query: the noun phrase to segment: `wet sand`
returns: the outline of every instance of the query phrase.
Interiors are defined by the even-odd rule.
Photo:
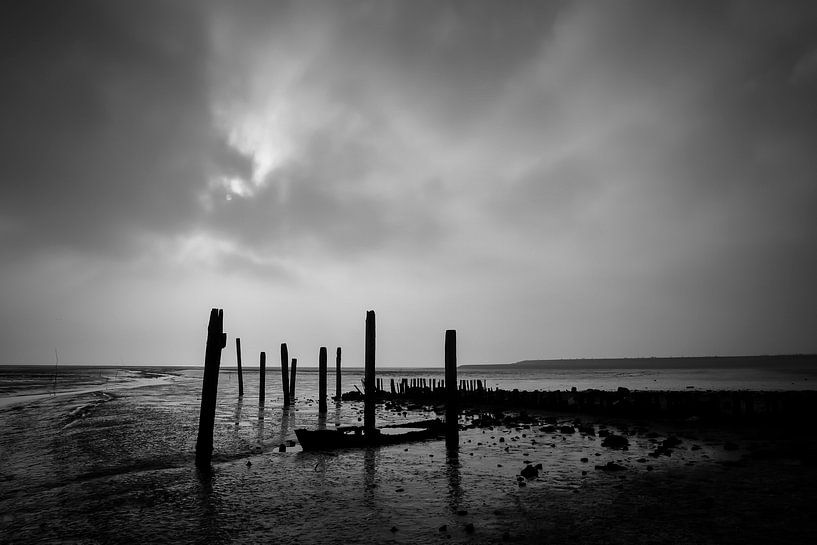
[[[689,424],[581,417],[581,430],[561,428],[575,425],[576,415],[544,413],[475,425],[479,412],[464,419],[458,452],[447,451],[443,441],[328,453],[302,453],[296,445],[278,453],[278,445],[294,439],[294,427],[356,423],[363,406],[357,403],[331,404],[326,421],[318,422],[315,401],[300,398],[289,412],[270,404],[260,418],[256,402],[221,398],[217,414],[216,451],[212,477],[204,477],[194,469],[193,456],[198,410],[194,381],[181,380],[152,387],[50,399],[4,409],[0,414],[3,432],[0,448],[0,543],[262,543],[772,543],[813,543],[817,532],[813,514],[817,469],[812,429],[699,427]],[[403,411],[379,408],[378,423],[430,416],[429,407]],[[627,451],[604,446],[605,433],[628,437]],[[524,467],[542,465],[537,476],[520,477]],[[607,471],[611,462],[622,470]]]

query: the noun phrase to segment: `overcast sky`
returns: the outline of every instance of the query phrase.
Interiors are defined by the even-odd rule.
[[[0,9],[0,363],[53,363],[55,347],[62,363],[201,364],[210,307],[223,308],[229,341],[222,361],[234,364],[234,337],[241,337],[246,362],[265,349],[274,359],[283,340],[301,365],[316,365],[319,346],[342,346],[349,365],[362,363],[365,310],[378,312],[378,364],[442,365],[444,329],[458,329],[459,363],[508,362],[530,358],[725,355],[817,352],[817,2],[639,1],[555,2],[483,1],[170,2],[9,0]]]

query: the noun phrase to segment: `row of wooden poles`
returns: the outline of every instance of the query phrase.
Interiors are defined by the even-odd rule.
[[[209,470],[213,447],[213,432],[221,352],[226,346],[227,336],[223,329],[223,310],[213,308],[210,315],[206,345],[199,425],[196,447],[196,466],[203,470]],[[368,437],[375,437],[375,406],[377,389],[382,388],[382,381],[376,383],[375,370],[375,312],[370,310],[366,314],[364,362],[364,434]],[[446,330],[445,335],[445,379],[443,384],[446,400],[446,443],[448,448],[456,448],[458,444],[458,428],[456,336],[456,330]],[[282,385],[284,397],[284,406],[288,407],[294,394],[297,359],[292,359],[292,374],[288,369],[289,356],[286,343],[281,344]],[[327,350],[321,346],[319,354],[319,412],[327,413],[326,390]],[[264,405],[265,361],[265,352],[260,353],[260,381],[259,404]],[[341,349],[337,348],[336,364],[336,400],[341,400]],[[241,367],[240,339],[236,338],[239,385],[239,396],[243,396],[243,381]],[[475,381],[474,387],[482,389],[481,381]],[[392,391],[396,387],[392,379]]]
[[[289,360],[287,343],[281,343],[281,364],[283,399],[283,407],[289,407],[295,398],[295,393],[297,358],[292,358],[291,365],[288,365]],[[327,394],[327,347],[321,347],[319,351],[319,412],[324,413],[328,411],[326,398]],[[259,406],[263,406],[265,402],[266,364],[266,354],[263,350],[260,354],[259,369]],[[236,337],[236,348],[239,397],[244,396],[241,349],[241,339]],[[336,399],[339,403],[341,396],[341,347],[337,347],[336,352]]]
[[[414,378],[410,379],[406,378],[401,378],[396,381],[393,377],[390,381],[389,391],[393,395],[411,394],[419,392],[428,392],[433,393],[441,390],[445,390],[445,380],[432,378]],[[484,381],[477,379],[470,380],[460,380],[458,386],[459,392],[481,392],[485,390]],[[379,392],[385,392],[385,384],[383,379],[377,379],[376,388]]]

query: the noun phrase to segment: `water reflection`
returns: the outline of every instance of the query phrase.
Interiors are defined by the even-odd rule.
[[[265,425],[264,420],[264,410],[262,406],[258,411],[257,437],[259,445],[261,445],[263,441],[264,429]]]
[[[292,415],[292,408],[284,408],[282,411],[281,424],[279,438],[279,443],[284,443],[289,435],[290,427],[290,418]]]
[[[199,484],[196,495],[200,506],[198,525],[198,534],[203,537],[199,542],[214,543],[219,543],[223,542],[223,531],[220,525],[220,518],[219,514],[221,499],[218,493],[215,493],[213,489],[213,476],[212,471],[201,471],[197,470],[197,475]]]
[[[243,397],[239,397],[235,410],[234,415],[234,423],[236,430],[239,426],[243,404]]]
[[[461,479],[459,455],[459,449],[456,447],[450,447],[446,449],[446,464],[445,468],[448,484],[447,497],[449,505],[452,511],[459,511],[463,494]]]
[[[363,498],[365,507],[373,511],[377,508],[375,496],[376,478],[376,455],[377,449],[373,448],[366,448],[364,452],[364,472],[363,479],[364,483]]]

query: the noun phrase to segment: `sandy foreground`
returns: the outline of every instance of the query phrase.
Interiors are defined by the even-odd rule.
[[[167,386],[159,389],[87,394],[78,399],[50,399],[0,411],[0,543],[504,543],[817,543],[817,463],[817,444],[810,429],[790,427],[741,428],[616,420],[551,413],[480,421],[480,413],[470,413],[457,452],[447,451],[443,441],[329,453],[301,453],[296,445],[278,453],[278,444],[292,444],[294,427],[314,424],[314,402],[301,399],[292,410],[259,411],[230,402],[220,406],[213,475],[204,478],[193,466],[198,401]],[[355,422],[363,406],[350,402],[331,410],[326,424]],[[380,410],[380,421],[429,416],[428,409]],[[628,438],[626,451],[604,442],[608,434]],[[521,478],[522,469],[539,464],[542,470]]]

